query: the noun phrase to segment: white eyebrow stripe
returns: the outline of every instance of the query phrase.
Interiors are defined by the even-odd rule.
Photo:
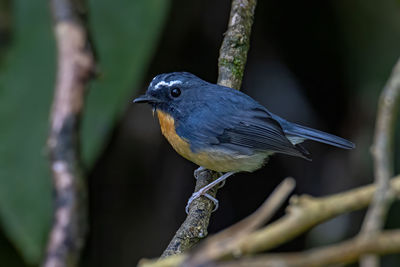
[[[161,81],[154,86],[155,89],[159,89],[162,86],[167,86],[169,87],[176,84],[182,84],[182,81],[178,80],[174,80],[169,82]]]
[[[157,77],[156,75],[152,80],[150,84],[150,86],[153,86],[154,81]]]

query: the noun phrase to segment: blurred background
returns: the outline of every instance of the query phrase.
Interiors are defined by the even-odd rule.
[[[185,217],[184,207],[196,183],[192,174],[196,166],[179,156],[161,136],[157,119],[152,117],[150,106],[132,104],[131,99],[145,91],[153,76],[164,72],[189,71],[208,81],[216,82],[219,49],[230,13],[230,1],[140,0],[88,0],[88,20],[98,59],[99,78],[90,84],[82,130],[82,150],[89,188],[89,217],[90,230],[81,266],[134,266],[140,258],[159,256]],[[356,150],[347,151],[312,142],[304,144],[313,156],[313,162],[282,155],[273,156],[264,168],[254,173],[236,174],[218,193],[220,208],[212,215],[209,232],[214,233],[240,220],[255,210],[283,178],[291,176],[297,180],[296,194],[328,195],[373,182],[372,161],[370,152],[378,97],[400,53],[400,2],[396,0],[352,0],[313,1],[258,1],[242,90],[276,113],[289,120],[344,137],[356,143]],[[0,0],[0,266],[17,267],[38,265],[42,256],[51,221],[52,203],[51,181],[45,146],[48,129],[48,119],[56,70],[55,46],[47,0]],[[361,211],[339,217],[321,225],[274,251],[295,251],[336,242],[355,235],[359,230],[365,211]],[[400,207],[399,203],[392,205],[386,228],[400,227]],[[396,171],[400,169],[400,123],[397,123],[396,144]],[[384,256],[384,266],[400,266],[400,255]]]

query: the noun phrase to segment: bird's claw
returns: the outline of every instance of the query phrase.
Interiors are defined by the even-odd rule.
[[[218,188],[223,188],[221,187],[225,186],[226,180],[222,181],[219,185],[218,183]]]
[[[202,196],[206,197],[214,203],[214,209],[211,211],[213,212],[217,210],[219,206],[219,201],[214,197],[207,193],[203,193],[198,191],[198,192],[193,193],[191,197],[189,199],[187,204],[185,208],[186,213],[187,213],[188,215],[190,206],[194,200]]]

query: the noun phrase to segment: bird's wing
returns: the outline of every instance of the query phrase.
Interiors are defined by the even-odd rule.
[[[225,109],[218,110],[202,108],[200,113],[194,112],[189,120],[184,123],[186,129],[181,130],[183,137],[191,141],[191,147],[195,150],[202,150],[206,146],[230,150],[239,153],[251,154],[255,152],[263,151],[282,153],[309,159],[309,153],[303,148],[292,144],[285,135],[282,128],[278,122],[272,118],[268,111],[262,107],[254,106],[250,108],[243,107],[242,109],[230,110],[229,114]]]

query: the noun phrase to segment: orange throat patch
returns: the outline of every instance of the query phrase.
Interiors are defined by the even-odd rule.
[[[193,153],[190,148],[190,146],[188,142],[182,138],[177,135],[175,128],[175,122],[174,118],[170,115],[162,111],[158,110],[157,109],[157,113],[162,133],[168,141],[177,152],[184,157],[189,160],[193,160],[191,156]]]

